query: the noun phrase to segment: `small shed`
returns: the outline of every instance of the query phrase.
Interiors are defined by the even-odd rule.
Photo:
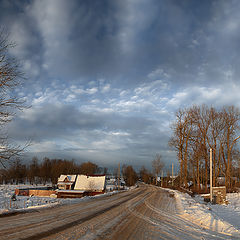
[[[58,189],[63,190],[70,190],[74,188],[75,181],[76,179],[76,175],[61,175],[58,179],[58,184],[57,182],[58,188]]]
[[[220,186],[222,187],[213,187],[212,190],[212,195],[213,199],[212,199],[214,204],[228,204],[228,201],[226,199],[226,187],[224,186]],[[210,202],[210,194],[203,194],[202,196],[206,202]]]
[[[105,181],[106,183],[106,179],[105,175],[78,175],[76,181],[75,185],[74,190],[77,190],[89,192],[100,192],[98,193],[104,192],[106,186]]]
[[[213,202],[216,204],[223,204],[227,203],[226,198],[226,187],[224,186],[220,187],[213,187],[212,194],[213,192]]]

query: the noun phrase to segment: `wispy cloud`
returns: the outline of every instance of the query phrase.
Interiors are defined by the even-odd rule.
[[[20,113],[10,126],[9,133],[20,142],[29,137],[34,139],[35,144],[30,151],[58,153],[62,156],[81,156],[85,159],[96,159],[106,161],[117,161],[124,158],[137,163],[152,157],[157,152],[162,152],[169,162],[173,156],[167,145],[170,134],[169,124],[174,119],[174,113],[178,108],[203,103],[216,106],[233,104],[240,107],[239,90],[240,60],[239,53],[240,19],[238,11],[240,5],[239,1],[162,1],[150,0],[97,1],[34,0],[24,1],[0,1],[0,20],[9,30],[11,39],[18,45],[9,52],[14,56],[21,59],[22,69],[26,76],[25,84],[15,92],[32,107]]]

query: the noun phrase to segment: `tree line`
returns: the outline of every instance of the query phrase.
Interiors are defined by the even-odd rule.
[[[42,184],[51,183],[56,186],[58,178],[61,174],[69,175],[76,174],[84,174],[88,175],[99,174],[107,174],[108,170],[105,166],[104,168],[98,166],[98,165],[89,161],[84,163],[78,164],[73,160],[51,159],[45,157],[41,163],[37,157],[33,157],[30,163],[24,164],[20,158],[17,158],[10,163],[8,167],[0,169],[0,184],[23,184],[27,183],[34,184]],[[127,186],[134,186],[138,179],[138,175],[134,169],[131,165],[122,165],[122,175],[125,181]],[[117,177],[117,173],[113,174]]]
[[[195,188],[199,191],[200,189],[200,184],[204,185],[206,190],[209,180],[209,150],[212,149],[213,175],[213,186],[217,186],[217,177],[225,177],[225,184],[228,189],[232,187],[236,181],[236,177],[239,177],[240,152],[237,147],[237,142],[240,138],[239,133],[239,126],[240,114],[239,109],[233,106],[219,108],[209,107],[205,105],[200,106],[194,106],[184,109],[179,109],[176,113],[176,117],[174,122],[171,127],[172,129],[172,136],[168,144],[176,151],[180,167],[179,171],[180,185],[185,187],[188,185],[188,181],[192,181]]]
[[[90,162],[86,162],[79,164],[75,163],[73,160],[69,160],[55,159],[44,158],[42,162],[40,163],[37,157],[33,157],[32,161],[28,164],[23,164],[19,158],[13,160],[8,168],[4,168],[0,170],[0,183],[4,183],[17,184],[21,183],[40,184],[45,184],[50,182],[54,185],[57,184],[58,177],[62,174],[90,174],[88,175],[99,173],[106,173],[108,169],[100,167],[94,163]]]
[[[19,157],[10,162],[9,167],[7,167],[0,169],[0,184],[23,184],[27,183],[32,184],[42,184],[51,183],[56,186],[58,178],[61,174],[69,175],[74,174],[84,174],[88,175],[99,174],[108,174],[108,169],[105,167],[100,167],[96,164],[89,161],[79,164],[73,160],[51,159],[45,157],[41,162],[37,157],[33,157],[29,163],[25,164],[23,162]],[[123,165],[121,169],[121,174],[127,186],[131,186],[135,185],[138,180],[140,180],[146,183],[150,183],[155,184],[156,179],[154,175],[159,173],[163,166],[162,161],[160,161],[161,156],[156,154],[156,158],[152,161],[153,167],[153,174],[143,166],[141,168],[139,172],[136,171],[132,165]],[[113,174],[117,179],[118,176],[117,169],[116,168]]]

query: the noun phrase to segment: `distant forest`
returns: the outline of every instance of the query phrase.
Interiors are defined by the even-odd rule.
[[[23,164],[20,159],[16,159],[12,162],[8,168],[2,169],[0,171],[0,183],[4,183],[17,184],[21,183],[40,184],[45,184],[50,182],[53,184],[57,184],[58,177],[62,174],[91,174],[102,173],[102,174],[107,172],[107,168],[100,168],[95,164],[91,162],[86,162],[79,164],[76,163],[72,160],[53,159],[45,158],[40,163],[37,157],[33,157],[32,161],[28,164]]]
[[[50,159],[45,157],[41,162],[37,157],[33,157],[33,158],[29,164],[25,164],[18,158],[12,161],[9,167],[7,168],[0,169],[0,184],[23,184],[27,183],[34,184],[42,184],[51,183],[56,186],[58,179],[58,177],[62,174],[68,175],[73,174],[107,174],[108,169],[105,167],[100,167],[96,164],[91,162],[86,162],[79,164],[75,163],[74,160]],[[132,166],[123,165],[122,167],[121,176],[123,176],[127,186],[131,186],[135,184],[139,178],[136,172]],[[145,168],[143,168],[140,174],[141,176],[145,175],[150,176]],[[117,169],[115,169],[113,175],[118,176]],[[145,181],[148,182],[148,179]]]

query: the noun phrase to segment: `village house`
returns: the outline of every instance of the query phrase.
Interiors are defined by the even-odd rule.
[[[78,175],[61,175],[58,179],[58,184],[57,182],[58,189],[63,190],[69,190],[74,189],[75,182],[76,180],[76,176]]]
[[[126,183],[125,182],[123,178],[120,178],[119,182],[118,183],[118,178],[116,178],[112,176],[108,177],[107,176],[106,183],[106,191],[112,191],[120,189],[120,190],[124,190],[125,188]],[[118,185],[119,183],[119,187]]]
[[[49,196],[53,195],[58,198],[78,198],[86,196],[91,196],[104,193],[106,189],[106,179],[105,175],[61,175],[58,179],[58,184],[57,182],[58,189],[56,190],[51,188],[51,189],[41,187],[38,188],[16,189],[15,192],[16,195],[35,196]]]
[[[58,184],[57,197],[60,198],[75,198],[87,196],[93,196],[99,194],[101,194],[105,192],[106,186],[105,179],[106,181],[105,175],[61,175],[59,178]]]
[[[106,179],[105,175],[78,175],[76,181],[75,185],[74,190],[80,190],[80,191],[101,193],[105,191],[106,185]]]

